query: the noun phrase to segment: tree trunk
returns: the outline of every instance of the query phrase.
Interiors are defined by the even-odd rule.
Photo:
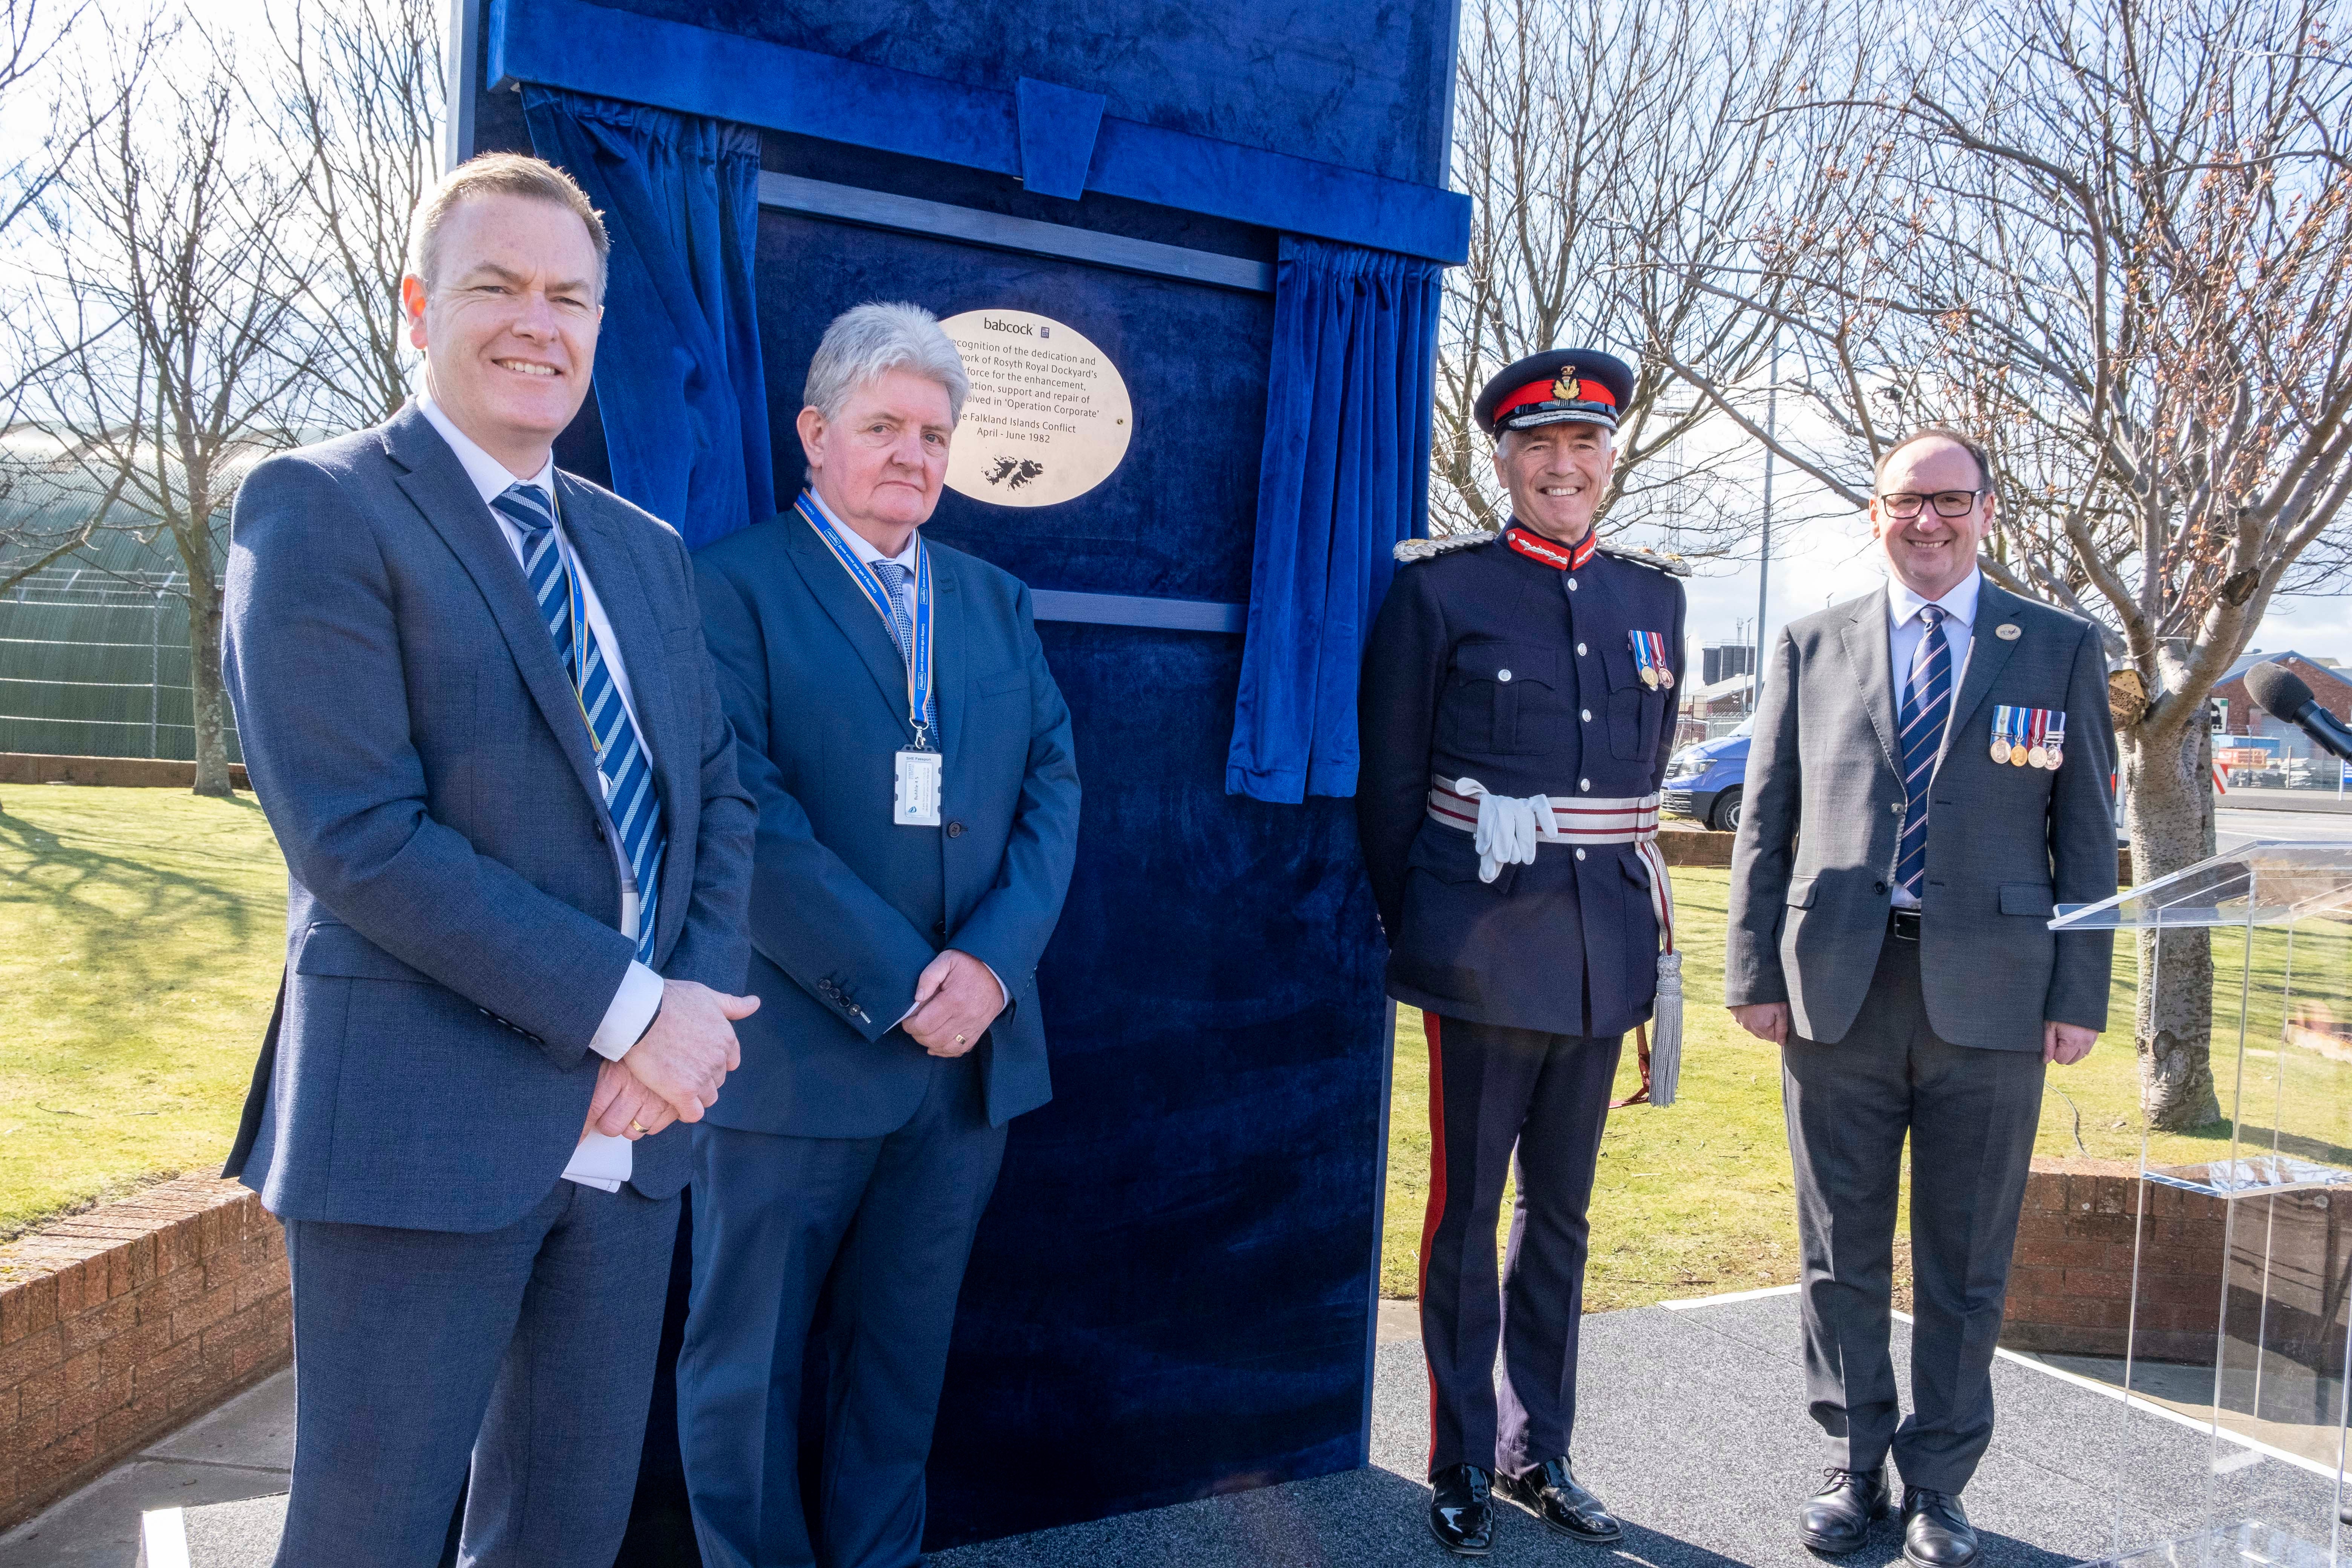
[[[2202,928],[2167,928],[2159,942],[2154,931],[2143,931],[2138,937],[2138,994],[2135,1027],[2143,1112],[2150,1129],[2175,1132],[2210,1124],[2221,1118],[2210,1058],[2214,971],[2209,933]],[[2152,716],[2118,734],[2136,884],[2143,885],[2213,855],[2215,843],[2210,742],[2201,701],[2183,721],[2171,712]]]
[[[214,571],[208,530],[198,532],[193,540],[174,530],[189,583],[189,637],[195,773],[194,794],[224,798],[233,794],[226,745],[226,700],[222,673],[221,590]]]

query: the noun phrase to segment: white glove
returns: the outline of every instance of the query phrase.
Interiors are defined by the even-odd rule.
[[[1503,865],[1535,863],[1538,841],[1563,842],[1549,796],[1507,797],[1492,795],[1480,782],[1465,777],[1455,782],[1454,792],[1478,801],[1478,816],[1474,843],[1480,855],[1480,879],[1487,884],[1496,880]]]

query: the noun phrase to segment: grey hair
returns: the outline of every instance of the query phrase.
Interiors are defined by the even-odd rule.
[[[812,360],[804,386],[803,401],[829,423],[838,418],[851,392],[893,370],[904,368],[940,384],[950,397],[951,419],[958,419],[969,392],[969,380],[956,347],[930,311],[912,303],[867,302],[841,313],[828,327]]]

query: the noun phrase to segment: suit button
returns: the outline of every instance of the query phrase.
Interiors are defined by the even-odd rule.
[[[1587,646],[1583,643],[1578,643],[1576,651],[1579,657],[1584,657],[1587,653]]]
[[[1589,709],[1580,710],[1580,718],[1582,721],[1590,722],[1592,716]]]
[[[1580,790],[1589,792],[1591,786],[1589,778],[1580,780]]]
[[[1582,847],[1577,847],[1574,851],[1574,858],[1580,861],[1587,858],[1586,851]]]
[[[1576,591],[1578,587],[1576,577],[1570,576],[1566,579],[1566,587],[1571,593]]]
[[[946,835],[950,838],[961,837],[967,830],[964,825],[959,821],[950,821],[946,827]]]
[[[1889,890],[1888,886],[1884,880],[1874,882],[1874,889],[1876,894],[1886,894]]]
[[[1512,679],[1512,671],[1507,668],[1498,670],[1496,679],[1500,682],[1509,682]]]

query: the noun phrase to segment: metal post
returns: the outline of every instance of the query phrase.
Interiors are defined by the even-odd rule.
[[[164,595],[159,590],[154,595],[151,618],[151,705],[147,754],[151,759],[160,757],[158,735],[160,700],[160,626]]]
[[[1760,709],[1769,583],[1769,545],[1772,517],[1775,456],[1773,444],[1777,439],[1777,395],[1779,350],[1776,331],[1770,353],[1768,397],[1767,438],[1763,480],[1761,545],[1759,554],[1759,611],[1754,634],[1749,710],[1753,713]]]

